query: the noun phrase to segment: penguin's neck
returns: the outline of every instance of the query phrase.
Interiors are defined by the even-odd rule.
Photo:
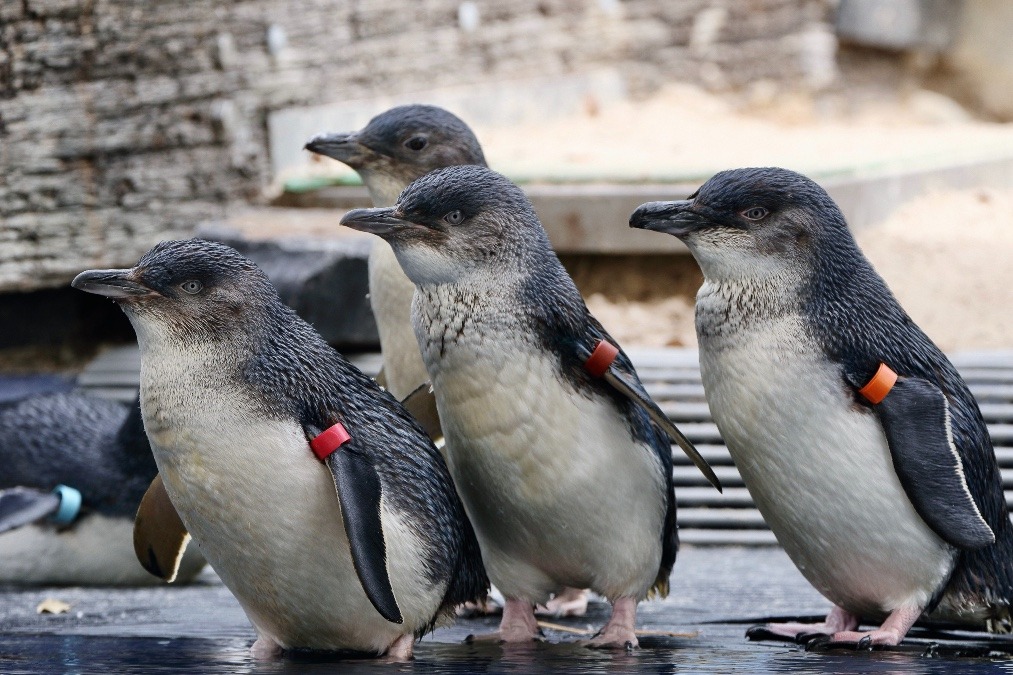
[[[441,368],[444,359],[458,355],[475,354],[488,350],[491,343],[502,343],[506,346],[526,342],[525,313],[519,298],[519,285],[506,279],[472,279],[461,282],[417,286],[413,301],[412,321],[422,354],[431,375],[434,367]]]
[[[404,182],[382,173],[369,171],[361,171],[360,175],[369,192],[374,207],[389,207],[395,204],[401,192],[407,186]]]
[[[776,274],[761,276],[708,276],[705,269],[705,279],[696,297],[696,324],[699,340],[703,343],[709,339],[734,335],[766,323],[780,321],[787,317],[798,316],[803,310],[808,288],[803,275],[789,269],[785,269]]]

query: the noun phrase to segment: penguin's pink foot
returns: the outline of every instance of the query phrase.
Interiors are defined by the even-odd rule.
[[[483,641],[495,641],[503,643],[518,643],[529,642],[542,639],[542,635],[534,615],[533,605],[530,601],[507,598],[503,610],[503,615],[498,632],[484,635],[469,635],[466,641],[470,642]]]
[[[773,640],[804,641],[817,635],[831,636],[841,632],[854,630],[859,625],[859,617],[835,606],[822,623],[805,623],[795,622],[762,624],[749,628],[746,633],[747,639],[755,641],[775,639]]]
[[[589,591],[585,589],[579,589],[567,587],[543,605],[538,605],[535,610],[536,615],[558,617],[570,617],[583,616],[586,612],[589,600]]]
[[[412,634],[404,634],[395,639],[388,649],[385,655],[387,661],[392,662],[406,662],[411,661],[413,657],[414,637]]]
[[[280,645],[270,638],[262,635],[261,634],[251,647],[251,654],[255,660],[265,660],[272,659],[280,655],[283,651]]]
[[[640,647],[635,631],[637,601],[633,598],[625,597],[616,600],[613,604],[612,614],[608,622],[596,636],[583,644],[587,647],[598,649],[611,649],[630,650]]]
[[[853,646],[858,649],[871,649],[875,646],[895,646],[899,644],[922,613],[922,608],[902,608],[892,612],[878,629],[865,632],[850,630],[836,632],[827,639],[819,640],[812,645],[816,648],[835,646]]]

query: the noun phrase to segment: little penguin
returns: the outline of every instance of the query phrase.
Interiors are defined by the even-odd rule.
[[[482,597],[488,585],[477,543],[441,455],[415,421],[394,398],[348,362],[281,301],[263,271],[225,244],[195,240],[161,242],[144,255],[133,269],[86,271],[73,280],[76,288],[112,298],[123,308],[136,331],[141,353],[141,406],[145,427],[166,493],[188,532],[246,612],[258,635],[253,654],[266,657],[284,649],[353,650],[410,659],[414,640],[451,616],[456,604]]]
[[[481,166],[458,166],[433,171],[409,185],[393,207],[354,210],[346,214],[341,224],[385,237],[416,289],[411,312],[415,333],[433,386],[446,440],[447,462],[479,539],[490,578],[507,599],[498,637],[507,642],[528,641],[539,634],[532,607],[564,587],[589,588],[613,602],[611,619],[589,646],[630,648],[638,645],[634,630],[637,603],[655,591],[665,595],[678,546],[670,444],[642,406],[653,407],[627,357],[589,311],[549,244],[548,238],[523,192],[504,177]],[[601,345],[610,345],[608,382],[596,366]]]
[[[703,385],[714,419],[759,510],[798,569],[835,606],[822,624],[768,624],[750,630],[751,639],[775,636],[863,646],[897,645],[920,617],[1008,632],[1013,591],[1013,536],[994,450],[977,404],[953,365],[912,321],[857,246],[839,208],[819,185],[802,175],[776,167],[724,171],[714,176],[686,201],[644,203],[630,217],[630,226],[672,234],[685,242],[703,270],[704,281],[695,301]],[[883,622],[878,629],[858,632],[859,619]]]
[[[414,104],[394,107],[376,116],[358,132],[321,134],[310,140],[305,147],[309,151],[336,159],[356,170],[369,192],[374,206],[391,206],[406,186],[432,170],[455,165],[487,165],[479,141],[467,124],[449,111],[435,106]],[[398,399],[404,399],[429,379],[411,327],[410,310],[414,286],[401,269],[389,245],[380,240],[375,242],[369,256],[369,286],[370,300],[378,329],[383,360],[382,384]]]
[[[359,132],[322,134],[315,137],[305,146],[307,150],[339,160],[357,171],[370,193],[374,206],[392,206],[405,187],[432,170],[457,165],[487,165],[478,139],[467,124],[449,111],[432,105],[413,104],[394,107],[376,116]],[[399,399],[406,399],[429,379],[411,324],[410,309],[415,286],[403,272],[389,244],[377,238],[369,256],[369,288],[371,305],[377,323],[383,360],[383,369],[379,381]],[[588,601],[586,590],[568,588],[556,595],[537,611],[556,616],[579,616],[586,612]],[[434,422],[424,427],[435,429],[431,435],[439,436],[438,415],[423,406],[434,404],[430,400],[416,394],[413,399],[422,410],[411,409],[419,419],[434,418]],[[486,611],[498,610],[491,605]]]
[[[138,401],[129,406],[76,391],[29,396],[0,410],[0,455],[3,467],[0,484],[0,583],[23,585],[148,585],[160,582],[137,562],[133,546],[134,515],[157,470],[143,427]],[[205,563],[195,548],[190,550],[178,561],[177,582],[187,582],[198,574]]]

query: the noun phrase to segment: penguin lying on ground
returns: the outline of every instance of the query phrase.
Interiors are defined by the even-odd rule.
[[[920,616],[1008,631],[1013,590],[1013,536],[993,448],[977,404],[951,363],[910,319],[858,248],[838,208],[823,189],[804,176],[781,169],[743,169],[718,173],[686,201],[645,203],[631,215],[630,226],[674,234],[686,243],[704,271],[704,282],[697,296],[696,319],[703,382],[712,414],[759,510],[800,571],[835,607],[822,624],[772,624],[750,630],[750,637],[829,635],[818,642],[897,645]],[[861,617],[884,621],[877,631],[856,632]]]
[[[85,394],[71,392],[31,396],[0,411],[0,453],[3,457],[0,487],[0,583],[40,585],[144,585],[158,583],[136,560],[132,544],[135,512],[157,470],[143,427],[139,405],[135,402],[131,407]],[[177,581],[190,581],[203,567],[204,561],[195,549],[179,560]]]
[[[326,344],[315,331],[282,302],[262,271],[228,246],[199,240],[163,242],[145,254],[133,269],[85,271],[73,281],[75,288],[111,297],[121,305],[137,332],[141,355],[141,407],[161,479],[186,528],[228,588],[235,594],[259,634],[253,654],[268,655],[283,649],[349,649],[410,658],[414,640],[450,615],[457,604],[482,597],[488,587],[477,543],[440,454],[408,413],[389,395]]]
[[[415,332],[433,385],[446,439],[448,465],[477,532],[490,578],[507,599],[498,637],[506,641],[527,641],[538,635],[532,608],[563,587],[591,588],[613,602],[612,618],[590,645],[622,648],[638,645],[634,630],[637,603],[653,592],[665,593],[678,546],[670,444],[641,406],[656,408],[644,391],[627,357],[588,311],[578,291],[553,252],[544,231],[523,191],[498,174],[478,165],[439,169],[410,184],[393,207],[349,211],[341,223],[386,238],[416,289],[412,311]],[[623,392],[599,376],[621,379]]]
[[[455,115],[441,108],[427,105],[405,105],[393,108],[375,117],[360,132],[319,135],[306,144],[306,149],[341,161],[357,171],[370,193],[375,207],[393,205],[401,191],[409,184],[434,169],[457,165],[487,165],[481,147],[471,129]],[[371,304],[378,328],[384,364],[381,383],[399,399],[405,399],[429,380],[411,324],[410,309],[415,286],[403,272],[389,244],[378,238],[371,251],[369,261],[369,283]],[[566,589],[548,601],[540,611],[553,616],[581,616],[587,611],[588,592],[578,589]],[[421,412],[416,416],[424,419],[434,415]]]

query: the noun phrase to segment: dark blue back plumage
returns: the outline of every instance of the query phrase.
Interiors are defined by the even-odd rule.
[[[998,599],[1004,606],[1013,601],[1013,531],[1003,493],[1001,477],[988,431],[978,406],[966,384],[950,361],[909,317],[856,246],[837,208],[826,212],[834,225],[825,229],[832,235],[832,243],[821,247],[805,310],[811,321],[810,328],[823,344],[829,358],[841,364],[842,374],[854,387],[861,387],[870,379],[881,361],[905,376],[922,378],[938,387],[948,399],[954,444],[961,459],[969,489],[985,520],[996,534],[996,544],[978,550],[962,551],[945,593],[967,594]],[[869,404],[856,396],[857,405]],[[833,330],[846,325],[849,330]]]
[[[130,406],[80,393],[57,393],[30,397],[0,411],[0,447],[4,468],[0,475],[0,488],[23,486],[49,490],[59,484],[71,485],[82,493],[84,507],[109,515],[132,517],[146,489],[158,472],[143,427],[139,407],[136,401]]]

